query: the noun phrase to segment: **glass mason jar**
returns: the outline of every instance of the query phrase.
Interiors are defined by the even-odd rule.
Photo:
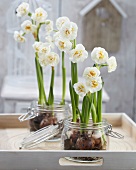
[[[108,131],[109,125],[106,120],[103,120],[103,121],[99,123],[96,123],[94,124],[91,119],[87,125],[79,122],[72,122],[72,119],[66,119],[64,122],[64,126],[61,137],[61,141],[62,149],[65,150],[107,150],[109,147],[109,140]],[[94,161],[98,160],[101,158],[87,157],[83,157],[81,158],[80,159],[80,161]],[[74,159],[79,159],[79,158],[75,157],[77,158],[71,158]]]
[[[40,105],[36,102],[32,102],[31,105],[31,110],[33,110],[33,111],[36,115],[37,116],[29,120],[30,131],[36,131],[44,127],[51,125],[55,125],[61,120],[65,119],[70,116],[70,108],[68,104],[62,105],[61,106],[59,102],[55,102],[53,106],[41,105]]]

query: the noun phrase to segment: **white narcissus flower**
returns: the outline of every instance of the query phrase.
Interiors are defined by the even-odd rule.
[[[45,21],[48,15],[47,12],[42,8],[40,7],[36,9],[35,12],[34,14],[33,12],[31,19],[37,22],[38,23],[46,22]]]
[[[32,22],[28,20],[24,21],[21,25],[21,27],[26,34],[27,32],[27,34],[32,32],[32,33],[36,30],[36,26],[32,24]]]
[[[41,48],[42,42],[37,42],[37,41],[32,45],[35,51],[36,52],[40,52]]]
[[[70,21],[68,17],[59,17],[56,21],[56,26],[58,30],[60,30],[63,24],[67,22],[71,22]]]
[[[96,47],[96,49],[95,47],[91,53],[91,56],[92,60],[96,62],[98,64],[102,64],[106,63],[108,59],[108,55],[107,51],[103,48],[99,47]]]
[[[24,33],[22,31],[18,32],[19,31],[15,31],[14,34],[14,39],[18,42],[24,43],[26,40],[24,36],[22,34]]]
[[[88,80],[86,81],[86,85],[89,91],[92,93],[96,92],[102,89],[102,81],[101,77],[97,77],[94,79]]]
[[[55,40],[56,42],[58,38],[59,40],[59,34],[60,36],[59,32],[57,32],[52,36],[49,35],[45,37],[45,40],[48,42],[52,49],[54,49]]]
[[[83,77],[87,80],[93,79],[99,76],[100,75],[100,71],[95,67],[89,67],[85,68],[85,69],[83,73]]]
[[[88,53],[85,49],[85,48],[82,44],[78,44],[77,46],[76,44],[76,48],[70,51],[69,52],[69,58],[73,63],[82,62],[88,57]]]
[[[48,62],[46,55],[42,54],[38,56],[40,57],[38,59],[41,66],[44,67],[48,66],[49,63]]]
[[[79,82],[74,84],[74,89],[77,94],[81,97],[83,97],[88,93],[88,89],[87,89],[85,84],[83,82]]]
[[[49,20],[46,20],[47,23],[45,27],[46,35],[49,35],[53,30],[53,21]]]
[[[54,48],[54,42],[55,42],[53,37],[49,35],[50,36],[46,36],[45,39],[48,43],[53,50]]]
[[[60,38],[60,32],[59,31],[55,33],[54,33],[53,37],[54,41],[55,41]]]
[[[48,54],[50,51],[50,45],[48,43],[36,42],[33,44],[33,47],[36,53],[37,52],[40,54]]]
[[[51,49],[50,50],[50,45],[47,43],[41,43],[39,47],[40,49],[39,48],[39,53],[44,54],[48,54],[49,53]]]
[[[29,4],[25,2],[24,2],[20,4],[16,10],[18,18],[19,17],[21,17],[27,15],[29,12]]]
[[[60,37],[63,39],[74,40],[77,36],[77,34],[78,28],[76,24],[72,22],[67,22],[64,24],[63,25],[60,30]]]
[[[57,53],[51,52],[46,55],[47,62],[49,65],[54,67],[55,66],[59,63],[59,55]]]
[[[72,31],[71,36],[71,40],[74,40],[77,36],[78,27],[76,23],[72,22],[71,23],[71,33]]]
[[[65,51],[63,52],[69,51],[72,47],[72,43],[68,40],[57,39],[57,41],[55,43],[56,45],[60,51]]]
[[[107,60],[108,67],[108,71],[109,73],[116,70],[117,66],[117,62],[115,57],[113,56],[111,57]]]

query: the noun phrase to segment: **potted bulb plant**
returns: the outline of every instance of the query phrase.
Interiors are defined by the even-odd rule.
[[[104,48],[98,47],[94,48],[91,54],[91,58],[94,62],[94,66],[85,68],[83,75],[83,81],[81,82],[78,81],[78,71],[77,64],[84,61],[88,57],[88,53],[85,48],[82,44],[76,44],[77,26],[76,27],[76,36],[71,39],[72,45],[72,49],[66,52],[68,53],[71,64],[71,80],[69,84],[69,89],[71,98],[72,110],[72,118],[64,120],[64,128],[62,134],[62,148],[66,150],[104,150],[108,149],[108,138],[107,134],[109,125],[107,121],[102,119],[102,91],[104,84],[104,82],[100,72],[102,67],[107,67],[109,72],[115,71],[117,66],[116,58],[112,56],[110,59],[107,52]],[[69,38],[75,29],[72,29],[71,23],[69,22],[63,24],[60,34],[65,35],[65,39]],[[79,97],[82,97],[82,110],[79,109]],[[91,161],[93,158],[91,157],[89,158],[84,158]]]
[[[28,34],[32,34],[34,41],[33,47],[35,54],[35,63],[37,79],[38,89],[39,94],[38,101],[32,102],[31,107],[26,115],[24,119],[20,118],[22,122],[22,120],[26,120],[30,119],[30,130],[35,131],[51,124],[55,125],[59,120],[64,118],[68,115],[69,109],[68,105],[65,104],[66,86],[66,79],[65,56],[65,52],[71,49],[72,45],[73,44],[69,41],[61,39],[59,32],[63,23],[70,20],[66,17],[62,17],[57,19],[56,24],[57,29],[53,29],[53,21],[47,19],[48,14],[44,9],[40,7],[35,10],[35,12],[31,12],[31,9],[29,9],[29,3],[23,2],[16,8],[16,13],[18,17],[30,17],[21,24],[21,31],[14,31],[14,38],[17,42],[24,43],[26,40],[25,36]],[[61,52],[62,68],[62,91],[62,97],[61,101],[56,103],[54,100],[54,87],[55,71],[55,67],[59,62],[60,58],[58,54],[53,51],[56,45]],[[50,85],[49,89],[48,98],[45,90],[44,83],[43,68],[47,66],[51,68],[51,72]],[[41,29],[44,29],[43,33],[44,35],[44,42],[43,40],[43,36],[40,37]]]

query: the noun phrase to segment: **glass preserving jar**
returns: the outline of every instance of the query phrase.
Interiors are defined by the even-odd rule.
[[[35,113],[36,117],[33,118],[29,120],[30,131],[36,131],[44,127],[51,125],[55,125],[61,120],[68,118],[70,115],[70,108],[68,104],[62,105],[60,105],[60,102],[55,102],[54,105],[50,106],[44,105],[40,105],[36,102],[35,101],[31,103],[31,107],[30,111]]]

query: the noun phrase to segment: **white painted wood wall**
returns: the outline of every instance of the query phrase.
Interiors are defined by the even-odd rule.
[[[129,116],[133,117],[133,111],[136,110],[136,100],[134,96],[135,79],[136,57],[136,0],[116,0],[118,3],[128,15],[127,19],[123,20],[122,34],[121,39],[121,46],[119,52],[115,54],[110,54],[116,56],[118,63],[118,67],[117,71],[109,75],[106,70],[104,71],[105,83],[105,87],[111,99],[107,107],[107,111],[112,112],[126,112]],[[2,82],[7,70],[7,61],[11,58],[7,55],[6,51],[7,37],[6,29],[5,14],[11,0],[5,0],[4,2],[0,1],[0,21],[1,19],[0,26],[0,87],[1,89]],[[82,29],[82,20],[78,12],[91,1],[89,0],[71,0],[73,1],[65,0],[61,0],[62,4],[62,8],[61,15],[70,17],[69,18],[73,21],[77,23],[79,27],[79,33],[78,42],[81,43]],[[80,75],[82,75],[85,65],[86,66],[92,65],[90,57],[84,63],[79,66],[80,70],[79,71]],[[53,18],[57,17],[58,4],[56,0],[49,1],[53,4]],[[0,100],[0,112],[4,111],[2,105],[2,100]],[[69,68],[67,74],[70,75]],[[70,68],[70,64],[66,67]]]

